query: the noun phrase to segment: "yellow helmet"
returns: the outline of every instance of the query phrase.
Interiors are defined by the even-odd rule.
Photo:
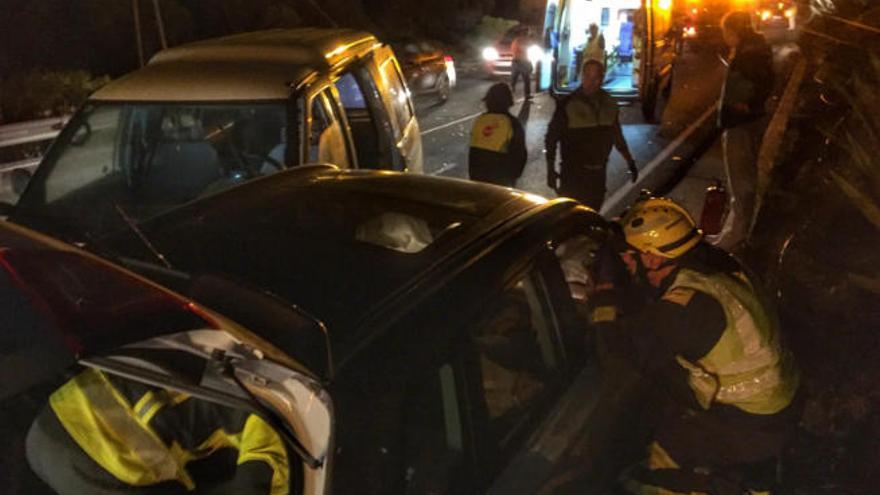
[[[626,241],[630,245],[641,252],[650,253],[668,258],[678,258],[695,246],[700,241],[702,234],[689,213],[681,206],[669,199],[663,198],[650,198],[638,202],[626,213],[622,220],[622,225]]]

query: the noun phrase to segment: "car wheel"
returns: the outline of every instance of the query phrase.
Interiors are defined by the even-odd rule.
[[[441,75],[436,84],[437,97],[441,103],[445,103],[448,99],[451,93],[451,89],[450,82],[447,75]]]

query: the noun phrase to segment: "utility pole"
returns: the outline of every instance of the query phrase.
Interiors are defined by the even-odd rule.
[[[158,0],[153,0],[154,13],[155,15],[161,46],[163,50],[168,48],[166,38],[164,26],[164,22],[162,17],[159,5]]]
[[[139,64],[139,68],[144,66],[144,55],[143,44],[140,21],[139,0],[132,0],[132,9],[135,31],[135,35]]]

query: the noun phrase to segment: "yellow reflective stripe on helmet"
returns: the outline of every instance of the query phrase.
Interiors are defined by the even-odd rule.
[[[565,109],[568,122],[568,128],[573,129],[579,129],[606,126],[612,126],[617,118],[619,110],[616,103],[612,98],[599,96],[587,101],[584,97],[578,96],[574,96],[568,100]]]
[[[503,153],[507,152],[509,144],[513,137],[513,126],[508,115],[493,113],[487,113],[478,117],[473,125],[471,133],[470,146],[476,148],[494,152]]]
[[[49,399],[50,406],[65,429],[82,449],[97,463],[109,473],[124,483],[134,486],[145,486],[165,481],[178,480],[190,489],[195,488],[186,476],[181,476],[182,470],[159,437],[152,431],[139,422],[127,400],[118,392],[101,372],[88,368],[54,392]]]
[[[238,464],[254,461],[264,462],[272,468],[273,472],[271,495],[286,495],[289,491],[289,466],[286,449],[278,433],[262,419],[255,415],[251,415],[247,420],[244,428],[240,435],[241,441],[239,448]]]
[[[734,277],[722,274],[706,275],[683,269],[677,275],[669,291],[682,287],[694,289],[709,295],[719,302],[725,314],[726,327],[720,339],[708,354],[693,364],[678,356],[679,364],[689,371],[689,383],[701,405],[706,408],[714,401],[733,405],[747,412],[758,414],[772,414],[781,410],[791,402],[797,389],[798,376],[790,356],[781,351],[778,340],[778,324],[766,310],[748,281],[743,277]]]

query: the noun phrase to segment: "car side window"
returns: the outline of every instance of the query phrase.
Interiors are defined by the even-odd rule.
[[[390,93],[391,100],[395,120],[397,124],[398,138],[402,137],[405,131],[407,126],[413,117],[413,112],[410,105],[409,96],[398,68],[393,58],[388,58],[381,63],[380,68],[380,72],[384,82]]]
[[[404,456],[406,464],[404,476],[407,494],[440,493],[455,493],[455,485],[461,478],[461,471],[464,459],[464,430],[458,393],[460,386],[453,363],[446,363],[433,368],[421,379],[414,381],[408,394],[404,424],[405,449]]]
[[[310,107],[310,116],[309,149],[308,154],[310,162],[330,163],[347,169],[350,165],[348,158],[345,140],[341,125],[327,98],[326,92],[322,92],[313,98]]]
[[[469,333],[478,354],[481,391],[488,418],[489,437],[495,449],[504,450],[546,401],[559,381],[564,366],[557,327],[544,293],[540,286],[540,273],[534,270],[520,278],[487,304]]]

